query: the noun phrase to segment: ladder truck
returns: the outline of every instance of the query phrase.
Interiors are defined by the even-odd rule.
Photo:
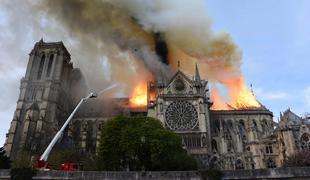
[[[44,170],[49,170],[47,161],[51,151],[55,145],[57,141],[61,138],[64,132],[64,131],[70,122],[77,111],[83,103],[84,102],[88,99],[91,98],[96,98],[98,94],[91,92],[89,95],[83,98],[82,98],[73,111],[67,119],[61,128],[56,134],[48,146],[43,153],[35,166],[36,168]],[[69,171],[80,170],[79,165],[79,163],[78,163],[67,162],[60,165],[60,170],[61,170]],[[101,94],[117,86],[114,84],[110,86],[99,92],[99,94]]]
[[[47,161],[51,151],[55,145],[57,141],[61,138],[63,134],[65,129],[68,125],[77,111],[83,103],[84,102],[88,99],[97,97],[98,96],[94,93],[90,93],[89,95],[84,98],[83,97],[70,115],[65,122],[61,128],[56,134],[48,146],[43,153],[38,161],[37,168],[42,169],[48,169],[48,165]],[[65,170],[79,170],[78,165],[77,163],[63,163],[60,169]]]

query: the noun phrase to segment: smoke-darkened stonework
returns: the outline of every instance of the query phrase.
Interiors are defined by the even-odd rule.
[[[90,99],[79,109],[66,133],[64,142],[71,142],[66,144],[59,143],[58,146],[69,145],[65,148],[74,148],[91,155],[95,155],[103,127],[107,120],[118,115],[140,115],[153,117],[159,120],[163,126],[174,131],[182,137],[183,145],[189,153],[196,157],[202,168],[214,166],[224,170],[272,168],[281,166],[285,158],[299,150],[310,148],[310,133],[308,121],[299,117],[289,110],[284,113],[279,124],[273,123],[273,114],[264,105],[254,108],[234,110],[210,110],[213,104],[210,97],[209,83],[207,79],[201,79],[198,67],[196,66],[195,74],[191,76],[187,75],[180,68],[170,79],[163,76],[154,81],[148,83],[148,90],[147,107],[131,107],[128,98]],[[35,157],[41,155],[48,144],[62,125],[78,101],[87,94],[86,83],[81,72],[73,67],[69,53],[62,42],[47,43],[42,40],[36,43],[30,54],[27,69],[24,77],[21,81],[20,93],[5,144],[6,153],[14,160],[20,151],[28,151]]]

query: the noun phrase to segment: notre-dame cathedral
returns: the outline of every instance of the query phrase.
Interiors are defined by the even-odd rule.
[[[84,103],[70,124],[66,136],[71,140],[74,147],[86,152],[95,154],[101,134],[101,130],[107,120],[118,115],[140,115],[153,117],[162,122],[163,126],[174,131],[181,136],[184,148],[198,160],[204,167],[208,167],[211,163],[224,170],[272,168],[281,166],[285,158],[302,149],[310,149],[310,125],[307,119],[299,117],[288,109],[281,115],[279,123],[273,122],[273,113],[262,105],[258,108],[254,108],[239,110],[211,110],[212,103],[210,99],[208,81],[200,78],[198,67],[192,77],[185,74],[179,69],[171,79],[159,79],[148,84],[148,92],[156,95],[152,98],[148,98],[148,102],[146,108],[134,108],[130,106],[128,98],[101,99],[90,99]],[[70,54],[62,42],[55,42],[49,43],[41,41],[37,42],[31,51],[25,76],[21,80],[20,91],[15,112],[9,129],[4,147],[11,159],[15,159],[18,153],[26,150],[34,155],[40,155],[62,125],[79,100],[86,95],[87,91],[80,70],[74,68],[70,58]]]

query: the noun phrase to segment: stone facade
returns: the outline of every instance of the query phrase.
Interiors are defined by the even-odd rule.
[[[303,118],[299,116],[294,113],[289,109],[287,109],[287,110],[280,114],[280,120],[278,125],[275,130],[275,136],[274,138],[277,142],[277,147],[279,150],[278,154],[278,158],[279,164],[282,164],[286,157],[290,156],[296,152],[298,151],[305,150],[310,150],[310,124],[309,117],[307,117],[307,116]]]
[[[200,78],[198,67],[192,77],[179,70],[169,79],[161,78],[156,81],[148,83],[148,103],[146,108],[134,108],[130,106],[128,98],[102,99],[90,99],[83,104],[69,126],[66,137],[71,141],[74,147],[90,154],[95,154],[101,134],[101,130],[107,120],[118,115],[140,115],[153,117],[161,121],[164,127],[172,130],[181,136],[184,146],[190,154],[194,155],[203,167],[216,166],[224,170],[273,168],[281,166],[285,158],[301,149],[310,148],[310,133],[308,120],[300,118],[289,110],[282,114],[278,125],[273,120],[273,114],[266,107],[238,110],[211,110],[212,104],[209,93],[208,81]],[[69,54],[62,42],[47,43],[42,40],[36,43],[30,54],[28,65],[25,76],[21,81],[20,94],[5,144],[6,153],[14,160],[19,152],[24,150],[36,155],[40,155],[71,112],[78,100],[86,95],[87,90],[82,75],[78,69],[73,68]]]
[[[15,111],[13,117],[4,147],[8,155],[14,159],[18,152],[25,150],[35,153],[40,153],[46,148],[47,144],[53,137],[58,130],[62,125],[68,114],[72,108],[72,104],[75,98],[70,96],[76,85],[75,76],[78,76],[80,73],[78,69],[73,69],[72,63],[70,61],[70,55],[62,42],[50,43],[46,43],[42,40],[37,42],[29,55],[29,59],[25,77],[21,80],[19,97],[17,101],[17,106]]]
[[[253,169],[266,168],[265,164],[263,160],[267,154],[262,149],[267,145],[274,143],[267,138],[272,134],[274,124],[272,118],[272,113],[268,110],[263,108],[248,110],[213,111],[211,120],[212,128],[212,142],[211,146],[212,152],[218,159],[218,164],[221,168],[226,170],[243,169]],[[276,148],[271,147],[271,151]]]
[[[152,88],[156,90],[155,99],[150,99],[148,106],[148,115],[161,121],[163,125],[179,134],[182,138],[184,146],[188,151],[190,153],[198,156],[208,154],[211,143],[210,118],[210,113],[209,109],[211,104],[207,85],[207,81],[201,81],[199,76],[198,69],[197,70],[196,76],[192,79],[187,76],[180,70],[167,82],[163,81],[155,84]]]
[[[165,127],[174,131],[182,137],[183,143],[188,152],[196,157],[200,162],[202,167],[215,166],[225,170],[246,169],[254,169],[267,168],[266,161],[273,163],[273,167],[281,166],[274,157],[276,149],[277,141],[269,137],[273,135],[274,124],[272,113],[262,105],[258,108],[245,109],[241,110],[210,110],[212,103],[210,100],[208,81],[201,80],[197,66],[194,77],[187,76],[180,70],[169,80],[162,79],[156,82],[150,83],[149,89],[150,93],[155,92],[154,98],[149,98],[148,111],[148,115],[160,120]],[[264,147],[268,148],[268,152],[263,151]]]

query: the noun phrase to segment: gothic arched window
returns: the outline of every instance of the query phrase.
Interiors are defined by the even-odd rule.
[[[245,128],[245,124],[243,120],[241,119],[239,122],[240,125],[244,128]]]
[[[267,163],[267,168],[276,168],[276,165],[274,161],[270,158],[269,157],[266,163]]]
[[[48,78],[50,75],[51,71],[54,58],[54,54],[51,54],[49,58],[48,67],[46,75]]]
[[[233,124],[231,120],[229,120],[227,121],[228,129],[233,129]]]
[[[212,130],[216,130],[218,132],[220,129],[220,124],[219,120],[215,120],[213,123],[215,128]]]
[[[269,129],[268,124],[266,119],[264,119],[261,121],[262,133],[265,133],[269,131]]]
[[[242,160],[238,159],[237,159],[235,163],[235,169],[244,169],[244,166]]]
[[[224,131],[224,136],[225,140],[232,140],[232,137],[229,131],[227,130],[228,131]]]
[[[266,154],[273,154],[273,152],[272,145],[267,145],[265,148]]]
[[[266,119],[263,119],[262,121],[266,127],[267,125],[268,127],[268,123]]]
[[[233,143],[232,141],[228,141],[227,144],[227,151],[228,153],[233,152],[234,152],[234,148]]]
[[[163,104],[162,101],[159,105],[160,112],[163,112]]]
[[[40,80],[42,75],[44,64],[45,59],[45,55],[43,53],[43,56],[41,58],[38,71],[37,78],[39,80]]]
[[[213,139],[211,143],[212,147],[212,151],[215,152],[217,152],[217,143],[215,139]]]
[[[252,122],[253,120],[253,125],[256,131],[257,129],[257,124],[255,120],[253,118]]]
[[[239,123],[239,127],[238,125],[239,129],[240,135],[243,141],[246,141],[247,137],[246,136],[245,124],[243,120],[240,120]]]
[[[300,140],[301,146],[302,149],[307,150],[305,149],[310,149],[310,138],[309,134],[305,133],[301,136]]]
[[[31,91],[31,100],[35,100],[36,99],[37,91],[34,87]]]

